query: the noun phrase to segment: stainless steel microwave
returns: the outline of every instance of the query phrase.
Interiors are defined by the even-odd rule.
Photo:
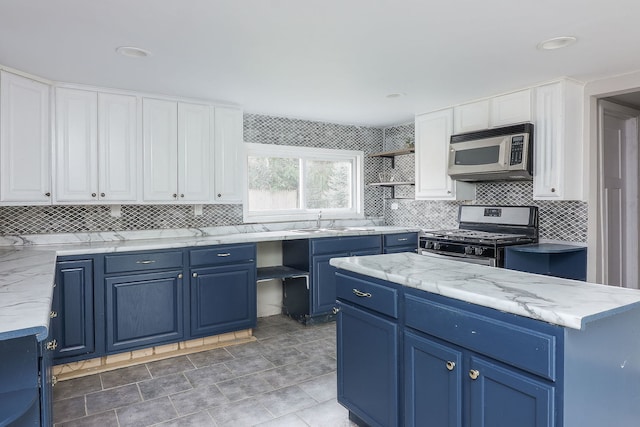
[[[527,180],[532,179],[533,147],[533,124],[528,123],[465,133],[450,136],[448,174],[453,180],[470,181],[513,180]]]

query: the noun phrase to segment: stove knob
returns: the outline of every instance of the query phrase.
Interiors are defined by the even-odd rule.
[[[424,244],[424,248],[427,249],[431,249],[433,247],[433,243],[429,241],[426,241]]]
[[[464,253],[468,255],[473,253],[473,248],[470,246],[466,246],[464,249]]]
[[[440,248],[440,243],[438,242],[434,242],[433,245],[433,249],[435,250],[439,250]]]
[[[475,255],[478,256],[482,256],[484,252],[484,248],[480,247],[476,247],[474,250]]]

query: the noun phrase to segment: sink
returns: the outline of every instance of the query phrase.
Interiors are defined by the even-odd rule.
[[[375,229],[368,227],[360,227],[338,226],[333,227],[317,228],[312,228],[294,229],[289,231],[293,232],[306,233],[316,233],[331,232],[354,231],[372,231]]]

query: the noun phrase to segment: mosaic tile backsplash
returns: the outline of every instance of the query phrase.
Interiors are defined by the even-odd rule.
[[[191,205],[122,205],[121,217],[111,217],[109,206],[56,206],[0,207],[0,235],[111,231],[209,227],[242,224],[242,205],[238,204],[204,205],[202,216],[195,216]],[[244,114],[244,141],[255,143],[362,150],[366,154],[403,148],[415,140],[413,122],[384,129],[334,124],[250,114]],[[540,238],[547,239],[586,242],[587,224],[587,204],[583,202],[533,201],[531,182],[478,183],[476,204],[537,205],[540,210]],[[366,217],[384,217],[386,225],[415,226],[426,228],[457,228],[457,211],[459,202],[413,200],[415,189],[411,186],[395,187],[395,199],[391,200],[391,189],[367,186],[364,193]],[[365,157],[365,183],[377,182],[381,171],[392,173],[399,180],[411,180],[415,172],[414,155],[410,154],[396,157],[393,171],[390,159]],[[391,209],[392,201],[398,205],[398,209]]]

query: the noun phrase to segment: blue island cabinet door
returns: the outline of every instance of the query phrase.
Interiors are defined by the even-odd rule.
[[[226,266],[196,269],[191,270],[191,290],[190,294],[191,302],[191,336],[213,335],[230,331],[255,327],[256,321],[256,291],[255,262]]]
[[[56,271],[56,285],[54,289],[51,318],[52,337],[57,343],[53,357],[57,359],[91,353],[95,351],[93,297],[93,260],[58,261]]]
[[[338,401],[371,427],[395,427],[399,425],[398,413],[399,397],[398,366],[398,326],[393,322],[345,304],[338,304],[339,310],[337,318],[337,353]]]
[[[405,415],[405,426],[410,427],[438,426],[455,427],[462,427],[462,352],[406,331],[404,341]]]
[[[471,356],[468,374],[470,378],[470,427],[553,427],[555,423],[554,396],[554,387],[521,374],[503,366]]]
[[[182,271],[170,271],[161,273],[149,273],[126,276],[111,277],[105,279],[105,288],[107,344],[107,352],[124,351],[130,349],[148,347],[170,341],[177,341],[183,337],[183,308]]]

